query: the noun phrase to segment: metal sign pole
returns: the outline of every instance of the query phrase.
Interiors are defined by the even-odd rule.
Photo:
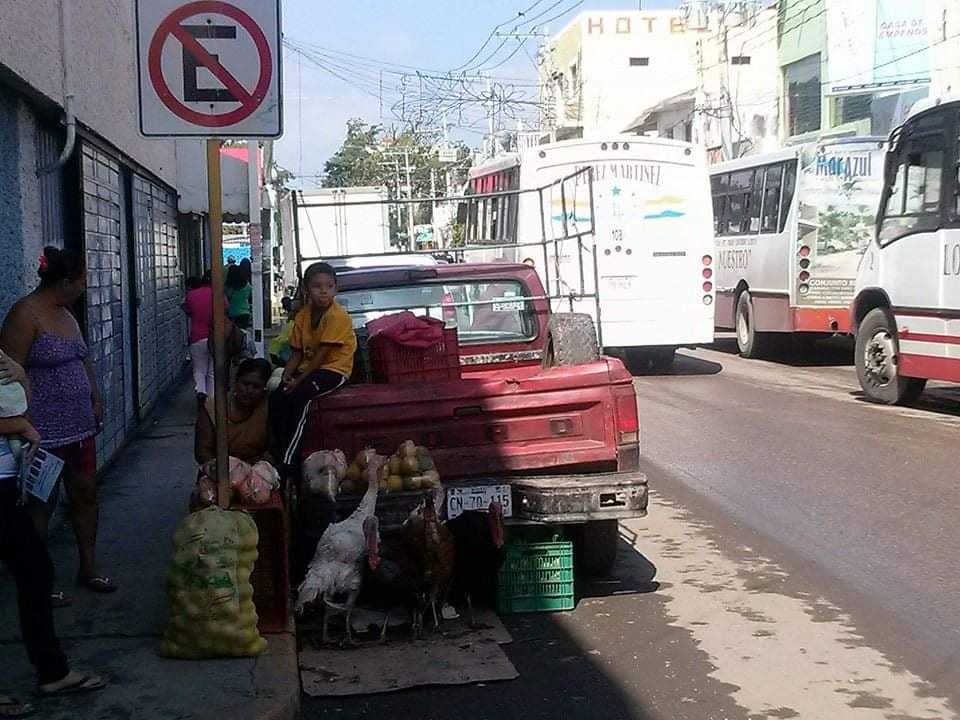
[[[222,236],[222,196],[220,151],[222,141],[212,138],[207,140],[207,167],[213,306],[213,317],[212,348],[214,360],[214,397],[215,411],[217,494],[219,507],[226,508],[230,505],[231,493],[229,485],[229,458],[227,434],[227,371],[225,354],[226,324]]]
[[[247,141],[248,163],[248,201],[249,213],[248,224],[251,254],[252,288],[252,325],[257,354],[260,358],[264,356],[263,247],[263,237],[260,219],[260,202],[259,145],[257,141]]]

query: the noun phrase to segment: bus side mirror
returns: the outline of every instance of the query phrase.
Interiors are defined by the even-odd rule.
[[[460,202],[457,206],[456,220],[458,224],[466,224],[468,217],[468,204],[464,202]]]

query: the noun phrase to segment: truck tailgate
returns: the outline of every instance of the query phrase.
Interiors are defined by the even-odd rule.
[[[350,387],[313,404],[302,448],[304,456],[315,450],[339,448],[351,455],[366,447],[373,447],[382,453],[392,453],[403,441],[412,440],[429,448],[442,478],[458,479],[487,476],[498,473],[549,472],[609,464],[616,467],[618,436],[614,422],[617,391],[633,394],[632,381],[618,362],[602,359],[586,365],[545,370],[537,367],[517,367],[514,373],[497,372],[496,377],[480,374],[453,381],[392,385],[363,385]]]

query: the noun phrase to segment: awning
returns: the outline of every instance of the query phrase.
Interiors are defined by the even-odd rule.
[[[665,99],[653,106],[645,110],[640,114],[625,128],[624,132],[630,133],[639,131],[644,129],[649,119],[661,113],[666,112],[688,109],[692,111],[695,100],[695,90],[692,89],[679,94]]]

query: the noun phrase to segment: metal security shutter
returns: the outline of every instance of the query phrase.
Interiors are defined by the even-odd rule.
[[[126,301],[127,277],[125,271],[127,250],[121,167],[117,160],[84,141],[80,146],[81,162],[83,237],[87,268],[86,317],[87,340],[91,350],[95,372],[104,400],[105,428],[98,438],[98,460],[101,465],[120,448],[130,428],[134,425],[132,371],[130,360],[129,305]]]
[[[43,173],[39,177],[41,208],[42,242],[44,246],[64,247],[66,235],[66,210],[64,204],[63,179],[63,168]],[[37,169],[52,167],[59,157],[65,140],[63,131],[49,129],[38,123],[36,134]]]
[[[182,370],[186,358],[185,319],[180,306],[184,295],[179,260],[177,197],[171,190],[134,173],[133,178],[133,215],[137,276],[137,332],[139,371],[139,403],[141,416],[148,412],[160,395]]]

